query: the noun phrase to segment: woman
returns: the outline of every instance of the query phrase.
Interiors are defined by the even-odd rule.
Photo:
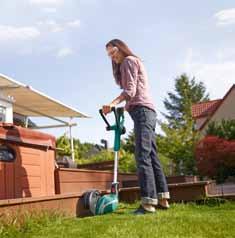
[[[155,208],[158,204],[158,207],[165,209],[169,208],[168,199],[170,198],[166,181],[157,153],[155,132],[156,120],[156,112],[152,100],[149,95],[148,80],[144,67],[140,59],[135,55],[132,52],[124,42],[115,38],[106,44],[106,50],[112,61],[113,74],[116,82],[120,87],[124,91],[109,104],[102,107],[103,113],[106,114],[111,112],[111,108],[124,101],[126,101],[125,108],[129,113],[134,123],[135,143],[135,157],[137,165],[141,196],[141,205],[135,212],[135,214],[144,214],[147,212],[155,212]]]

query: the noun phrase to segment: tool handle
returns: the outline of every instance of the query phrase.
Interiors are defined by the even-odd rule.
[[[99,109],[99,112],[107,126],[106,128],[107,130],[111,130],[111,127],[109,123],[102,110],[103,109]],[[111,111],[114,112],[116,124],[118,129],[119,127],[120,129],[120,124],[119,119],[117,114],[117,110],[114,106],[113,108],[112,106]]]
[[[120,125],[119,120],[117,115],[117,111],[115,107],[112,107],[111,110],[112,111],[114,112],[116,124],[118,129],[119,127],[120,129]]]
[[[110,126],[111,127],[104,114],[103,113],[102,109],[99,109],[99,112],[100,114],[107,126],[106,129],[109,130],[110,130]]]

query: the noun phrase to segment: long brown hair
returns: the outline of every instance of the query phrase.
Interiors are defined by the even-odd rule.
[[[113,39],[106,44],[106,48],[110,46],[115,47],[117,47],[122,53],[125,57],[129,56],[133,56],[138,58],[130,49],[127,45],[127,44],[122,41],[118,39]],[[112,59],[112,64],[113,74],[116,82],[122,89],[121,80],[120,64],[115,63]]]

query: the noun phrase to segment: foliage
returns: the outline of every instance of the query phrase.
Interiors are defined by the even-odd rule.
[[[83,160],[83,159],[87,158],[87,155],[88,153],[95,145],[91,143],[81,143],[79,139],[75,139],[73,138],[74,147],[75,161]],[[56,143],[56,147],[60,149],[57,153],[57,154],[62,156],[65,155],[71,155],[71,151],[70,140],[66,135],[62,135],[61,137],[57,138]]]
[[[175,87],[174,92],[168,92],[168,98],[164,99],[164,105],[168,113],[164,115],[168,122],[168,126],[172,128],[181,128],[189,125],[189,121],[192,121],[192,117],[191,108],[193,104],[200,102],[209,101],[209,96],[206,92],[206,88],[202,82],[197,83],[194,77],[190,80],[186,74],[183,74],[175,79]]]
[[[208,135],[214,135],[227,140],[235,140],[235,120],[224,120],[224,119],[220,122],[213,122],[209,123],[206,133]]]
[[[59,149],[57,153],[59,154],[57,155],[71,155],[71,148],[69,138],[64,135],[62,136],[58,138],[57,137],[56,143],[56,147]]]
[[[165,155],[161,153],[158,153],[159,159],[164,172],[165,176],[167,176],[171,175],[171,167],[170,169],[171,164],[171,160]]]
[[[201,140],[197,146],[196,151],[196,157],[198,170],[199,170],[201,175],[206,176],[210,176],[208,177],[215,178],[218,182],[222,182],[229,176],[235,176],[235,140],[228,140],[214,136],[207,136]]]
[[[119,172],[128,173],[135,173],[137,169],[136,166],[135,157],[134,159],[134,154],[129,152],[122,149],[121,148],[120,153],[119,168]]]
[[[206,133],[207,137],[202,140],[201,144],[203,143],[204,147],[202,152],[199,146],[197,150],[197,157],[200,155],[203,160],[198,161],[198,166],[200,169],[202,174],[210,176],[215,179],[220,183],[224,182],[225,179],[229,176],[235,176],[235,149],[234,151],[235,143],[235,120],[223,120],[219,122],[211,122],[208,126]]]
[[[89,157],[90,158],[82,158],[77,160],[78,165],[79,164],[96,163],[100,162],[105,161],[113,160],[114,158],[113,152],[108,150],[103,150],[98,153]]]
[[[168,98],[164,99],[164,104],[168,114],[163,114],[167,120],[166,122],[158,121],[164,134],[158,137],[157,144],[158,144],[159,152],[169,158],[175,165],[175,174],[193,174],[197,173],[195,163],[194,152],[195,146],[197,142],[199,137],[197,133],[194,129],[194,122],[192,118],[191,108],[193,104],[200,102],[207,101],[209,98],[208,94],[205,93],[206,91],[204,84],[201,82],[197,83],[195,78],[190,79],[186,74],[182,74],[181,76],[175,79],[175,87],[174,92],[168,92]]]
[[[167,157],[169,161],[173,162],[175,164],[174,173],[177,174],[197,174],[195,163],[194,154],[194,149],[198,140],[198,136],[196,132],[187,128],[183,129],[176,129],[168,127],[168,125],[162,122],[161,127],[165,135],[164,136],[160,135],[158,136],[157,143],[160,153]]]
[[[126,152],[134,153],[135,149],[135,139],[134,132],[133,130],[128,134],[127,138],[124,139],[124,141],[122,141],[122,146],[121,146],[123,150],[128,151]]]

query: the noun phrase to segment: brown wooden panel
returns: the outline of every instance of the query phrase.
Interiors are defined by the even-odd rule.
[[[28,188],[32,189],[30,188],[41,188],[41,183],[40,185],[41,177],[25,176],[23,177],[21,177],[21,185],[22,189]]]
[[[41,189],[39,188],[32,188],[28,189],[26,188],[22,190],[22,196],[25,197],[38,197],[45,196],[45,195],[41,193]]]
[[[135,174],[118,174],[118,180],[121,181],[129,181],[138,180],[137,175]]]
[[[43,132],[35,131],[31,129],[15,126],[12,124],[8,124],[0,123],[0,139],[4,141],[8,140],[18,144],[18,145],[22,145],[22,143],[28,144],[32,147],[36,147],[40,146],[42,148],[46,148],[50,147],[51,148],[55,148],[55,137],[44,133]]]
[[[57,195],[49,197],[41,198],[29,198],[17,199],[6,201],[0,201],[0,213],[3,217],[4,215],[13,217],[17,216],[19,219],[23,216],[21,215],[30,213],[37,214],[38,211],[40,215],[43,210],[49,212],[60,212],[67,216],[82,216],[90,214],[89,211],[84,209],[83,200],[79,194],[74,194],[72,195]]]
[[[20,150],[21,152],[21,147],[18,145],[15,144],[13,145],[16,152],[16,159],[14,163],[15,164],[14,168],[15,176],[15,182],[14,180],[15,186],[15,192],[14,196],[15,198],[19,198],[22,197],[22,193],[21,178],[22,159],[21,155],[22,157]]]
[[[28,148],[27,151],[21,152],[21,161],[22,165],[40,165],[40,161],[41,155],[40,150],[35,153],[35,151],[34,149],[30,148]],[[32,153],[33,151],[34,153]]]
[[[6,186],[5,179],[5,167],[4,163],[0,162],[0,199],[5,199],[6,192],[5,191]]]
[[[54,179],[55,161],[55,151],[51,150],[48,150],[46,154],[47,158],[46,156],[46,192],[47,196],[54,195],[55,193],[55,183]]]
[[[15,164],[13,163],[5,163],[5,179],[6,189],[5,187],[6,194],[6,198],[14,198],[15,192],[15,172],[14,174],[15,168]]]
[[[40,183],[41,193],[46,195],[47,194],[46,191],[46,178],[47,180],[46,175],[47,177],[46,171],[47,167],[46,169],[46,153],[45,153],[42,151],[40,151],[40,172],[41,178]]]
[[[36,165],[23,165],[25,166],[21,167],[20,171],[20,175],[23,176],[41,176],[40,170],[40,166]]]
[[[54,160],[55,154],[54,150],[47,149],[51,147],[44,147],[32,144],[28,144],[22,143],[25,135],[29,141],[31,139],[38,142],[42,140],[46,141],[48,138],[49,140],[53,137],[39,133],[30,133],[33,130],[25,129],[23,134],[21,134],[22,131],[19,127],[18,129],[14,128],[14,138],[9,136],[7,141],[0,138],[1,142],[12,147],[16,153],[16,160],[12,163],[2,163],[5,164],[1,166],[0,179],[0,199],[15,198],[20,198],[24,196],[46,196],[55,194],[54,181]],[[10,135],[11,127],[5,128],[1,131],[1,125],[0,128],[0,134],[2,133],[7,136]],[[17,139],[20,141],[15,141],[16,137],[20,137]],[[48,142],[50,145],[51,141]]]
[[[87,172],[76,170],[78,171],[59,171],[60,182],[74,182],[79,181],[77,182],[87,181],[91,182],[92,181],[96,182],[97,181],[104,181],[111,180],[113,179],[113,175],[110,173],[103,173]]]
[[[81,182],[77,183],[62,183],[60,184],[61,194],[77,193],[76,192],[82,193],[91,189],[106,190],[111,188],[111,182],[91,182],[93,183],[87,182]]]

